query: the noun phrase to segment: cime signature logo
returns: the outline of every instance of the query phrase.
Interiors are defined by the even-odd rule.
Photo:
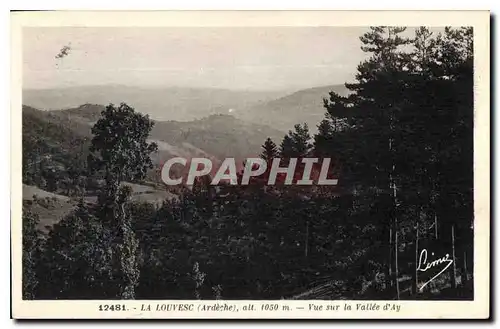
[[[426,272],[439,266],[444,264],[445,266],[436,274],[421,286],[420,286],[419,290],[421,291],[430,283],[449,268],[453,264],[453,260],[448,258],[450,255],[448,253],[443,257],[436,259],[431,262],[427,262],[428,254],[427,249],[423,249],[420,254],[417,271],[422,272]],[[434,256],[434,252],[430,255]]]
[[[286,185],[337,185],[338,179],[332,177],[331,158],[291,158],[285,159],[275,158],[269,161],[259,158],[246,158],[242,172],[238,172],[235,158],[226,158],[216,169],[211,159],[205,158],[193,158],[189,160],[181,157],[174,157],[165,162],[161,170],[161,178],[164,183],[168,185],[177,185],[181,184],[192,185],[197,177],[209,175],[215,172],[211,181],[211,185],[218,185],[223,181],[227,182],[231,185],[248,185],[253,177],[264,181],[264,184],[269,185],[283,184]],[[179,165],[184,168],[188,168],[187,177],[179,177],[173,178],[171,174],[173,165]]]

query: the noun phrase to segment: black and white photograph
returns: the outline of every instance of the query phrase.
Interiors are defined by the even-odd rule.
[[[293,26],[23,26],[21,30],[22,101],[21,136],[22,219],[22,300],[44,301],[100,300],[99,311],[118,311],[128,307],[119,300],[148,300],[136,312],[170,307],[153,301],[266,301],[268,310],[293,311],[272,301],[354,301],[353,308],[371,308],[355,301],[474,301],[478,287],[489,282],[474,280],[479,260],[475,251],[477,219],[475,169],[475,101],[475,45],[477,34],[472,25],[427,25],[423,25]],[[305,303],[305,312],[316,307]],[[483,228],[490,221],[482,216]]]

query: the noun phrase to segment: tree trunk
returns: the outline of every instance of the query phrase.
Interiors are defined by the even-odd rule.
[[[454,225],[452,225],[452,254],[453,266],[452,283],[452,287],[455,288],[457,287],[456,276],[456,267],[455,248],[455,238]]]
[[[416,229],[415,249],[415,263],[414,268],[415,266],[414,279],[414,292],[416,296],[418,293],[418,261],[419,263],[418,256],[418,252],[419,232],[419,224],[417,220]]]
[[[436,241],[438,238],[438,220],[436,212],[434,215],[434,222],[435,236]]]
[[[396,230],[395,235],[395,279],[397,295],[397,299],[399,300],[400,298],[399,279],[398,281],[399,276],[398,265],[398,233]]]
[[[464,251],[463,254],[463,263],[462,280],[462,285],[465,285],[469,279],[468,277],[467,262],[467,258],[466,251]]]
[[[306,228],[305,245],[305,257],[307,260],[308,254],[309,237],[309,221],[306,221]]]
[[[391,287],[393,286],[392,269],[392,254],[393,250],[392,243],[392,225],[389,229],[389,256],[388,269],[388,273],[389,283]]]

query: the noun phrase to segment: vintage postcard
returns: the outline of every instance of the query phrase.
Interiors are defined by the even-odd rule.
[[[12,154],[12,317],[19,319],[66,318],[245,319],[487,319],[490,315],[490,15],[488,11],[337,11],[239,11],[59,12],[12,12]]]

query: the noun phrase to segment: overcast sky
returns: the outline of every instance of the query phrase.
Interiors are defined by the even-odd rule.
[[[352,81],[357,65],[365,56],[360,49],[359,37],[368,28],[352,27],[321,27],[213,28],[174,28],[170,27],[152,28],[123,27],[111,28],[24,28],[23,33],[23,88],[45,88],[103,84],[118,84],[138,86],[157,86],[206,87],[236,89],[254,89],[259,90],[300,88],[336,84]],[[54,58],[62,47],[69,44],[71,48],[68,55],[59,59]]]

